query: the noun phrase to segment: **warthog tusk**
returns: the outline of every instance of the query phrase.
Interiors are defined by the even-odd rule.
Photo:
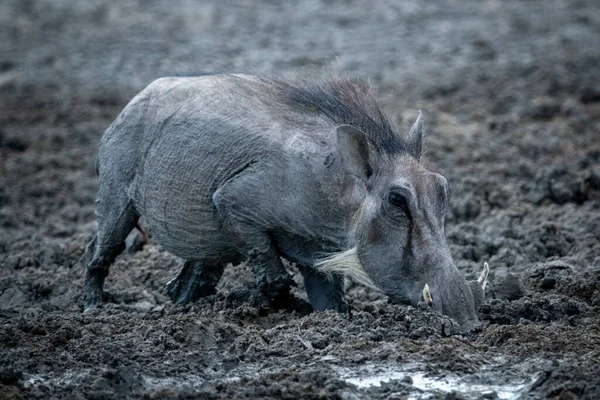
[[[425,284],[423,291],[423,296],[425,303],[429,306],[431,306],[433,301],[432,298],[428,284]]]
[[[490,270],[487,262],[484,262],[483,269],[483,270],[478,280],[479,285],[481,286],[484,291],[487,283],[487,278]]]

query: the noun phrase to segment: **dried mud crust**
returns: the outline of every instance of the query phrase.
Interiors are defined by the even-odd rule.
[[[0,3],[0,392],[6,398],[116,399],[121,398],[399,398],[429,394],[434,398],[475,398],[479,395],[418,388],[410,379],[396,379],[378,387],[360,388],[348,381],[343,372],[413,365],[427,377],[459,376],[474,384],[525,382],[520,398],[600,398],[600,88],[599,8],[593,0],[560,5],[540,1],[460,4],[405,2],[396,6],[381,2],[328,2],[321,4],[266,2],[252,8],[221,2],[172,6],[158,2],[142,7],[133,0],[120,2],[28,1],[11,0]],[[136,92],[157,76],[179,73],[255,70],[281,73],[310,71],[335,59],[340,68],[360,77],[370,77],[386,112],[401,130],[409,128],[419,107],[424,112],[429,141],[423,163],[447,176],[453,192],[446,231],[455,263],[469,279],[476,278],[484,261],[492,266],[487,300],[479,310],[482,329],[465,337],[451,319],[431,312],[391,304],[380,294],[346,282],[350,314],[309,313],[301,300],[285,311],[235,295],[255,282],[246,265],[228,267],[215,295],[188,306],[174,306],[164,292],[163,285],[176,275],[183,263],[153,243],[119,257],[107,277],[104,308],[82,316],[82,268],[76,263],[94,232],[95,158],[101,134]],[[298,284],[294,296],[306,301],[300,276],[290,267]]]

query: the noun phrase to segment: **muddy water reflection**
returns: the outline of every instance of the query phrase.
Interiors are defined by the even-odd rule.
[[[536,379],[533,375],[528,379],[517,377],[499,376],[499,372],[485,371],[477,375],[475,379],[471,376],[460,376],[440,370],[438,375],[423,372],[424,366],[418,363],[411,363],[402,365],[379,365],[371,364],[358,369],[341,368],[337,371],[342,379],[361,388],[367,388],[381,385],[394,380],[400,381],[415,388],[414,398],[429,394],[456,392],[467,398],[480,398],[484,396],[493,396],[490,398],[509,399],[518,399]],[[500,385],[493,382],[509,382]]]

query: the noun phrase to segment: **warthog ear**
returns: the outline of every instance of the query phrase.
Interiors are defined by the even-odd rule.
[[[349,174],[353,175],[366,182],[373,173],[370,147],[365,134],[356,128],[349,125],[342,125],[336,129],[338,149],[340,153],[342,163],[344,167]]]
[[[407,142],[410,150],[414,157],[418,160],[420,160],[422,152],[423,134],[422,112],[419,109],[417,119],[410,130],[407,138]]]

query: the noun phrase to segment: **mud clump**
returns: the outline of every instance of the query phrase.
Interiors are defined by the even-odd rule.
[[[560,104],[557,103],[555,99],[549,98],[536,98],[529,107],[526,111],[526,115],[535,120],[546,120],[550,119],[554,117],[559,113],[561,109]]]
[[[483,315],[483,319],[495,324],[525,324],[533,322],[543,322],[562,321],[566,320],[571,322],[573,317],[584,315],[590,310],[586,303],[574,301],[564,296],[553,296],[549,297],[531,299],[527,298],[512,302],[493,300],[482,306],[481,312]]]
[[[536,204],[541,204],[545,199],[558,204],[563,204],[570,201],[577,203],[582,203],[587,197],[584,191],[584,186],[582,181],[573,173],[563,166],[555,166],[541,172],[536,176],[535,183],[535,187],[531,190],[527,196],[528,200]]]
[[[517,276],[509,273],[498,281],[488,292],[487,298],[492,298],[504,300],[515,300],[519,299],[527,294],[527,291],[522,280]]]

